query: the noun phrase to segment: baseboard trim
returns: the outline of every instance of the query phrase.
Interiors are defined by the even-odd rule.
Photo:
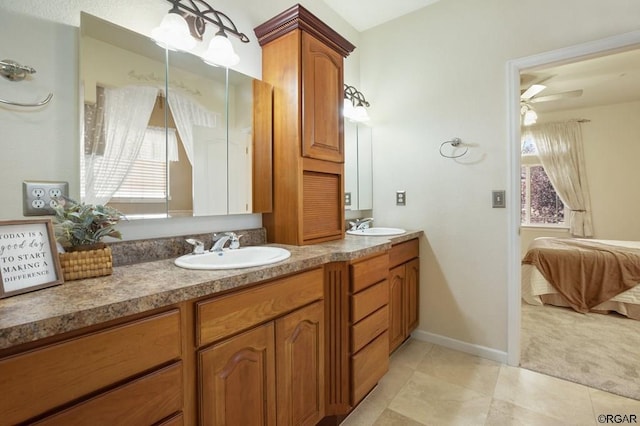
[[[508,356],[507,352],[465,342],[440,335],[419,330],[415,330],[411,335],[414,339],[422,341],[432,343],[451,349],[463,352],[501,363],[506,364],[507,362]]]

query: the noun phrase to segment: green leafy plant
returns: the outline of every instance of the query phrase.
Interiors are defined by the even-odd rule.
[[[107,237],[121,239],[122,235],[116,228],[117,223],[124,218],[123,214],[117,210],[108,206],[79,203],[67,197],[58,200],[58,204],[55,208],[54,228],[57,241],[65,248],[92,245],[101,242],[102,238]]]

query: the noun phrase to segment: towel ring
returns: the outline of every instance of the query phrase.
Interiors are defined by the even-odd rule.
[[[6,100],[0,98],[0,103],[1,103],[14,106],[25,107],[37,107],[45,105],[53,98],[53,93],[49,93],[46,98],[39,102],[33,103],[24,103]]]
[[[465,146],[465,151],[458,155],[447,155],[443,153],[443,147],[448,144],[455,148],[459,147],[462,143],[461,139],[457,137],[454,138],[443,142],[440,146],[439,152],[442,157],[449,158],[453,159],[462,157],[463,156],[468,152],[469,148]]]
[[[36,71],[33,67],[22,65],[15,61],[8,59],[0,60],[0,75],[11,81],[21,81],[25,79],[27,75],[36,73]],[[41,101],[33,103],[25,103],[7,100],[0,98],[0,103],[14,106],[25,107],[39,107],[47,104],[53,98],[53,93],[49,93],[47,97]]]

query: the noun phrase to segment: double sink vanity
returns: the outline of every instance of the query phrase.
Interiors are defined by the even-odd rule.
[[[79,424],[93,418],[92,424],[159,424],[168,425],[217,424],[316,424],[322,421],[336,424],[361,401],[387,370],[389,353],[408,337],[418,320],[418,239],[422,232],[407,232],[389,237],[367,237],[347,235],[344,239],[307,246],[267,245],[288,250],[290,257],[277,263],[239,269],[195,270],[175,266],[176,257],[115,267],[111,276],[75,281],[0,301],[0,382],[5,396],[0,400],[1,424],[31,423],[53,425]],[[146,251],[154,251],[150,242],[140,242]],[[119,245],[133,242],[113,243],[115,260]],[[249,236],[246,241],[261,242]]]

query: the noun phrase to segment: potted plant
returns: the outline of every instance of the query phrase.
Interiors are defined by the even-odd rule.
[[[54,229],[57,241],[65,251],[59,254],[65,280],[69,280],[108,275],[112,274],[112,257],[110,247],[103,243],[102,238],[107,237],[122,239],[121,233],[116,228],[117,223],[124,217],[122,213],[115,209],[107,206],[79,203],[69,198],[65,197],[58,200],[58,204],[55,208]]]

